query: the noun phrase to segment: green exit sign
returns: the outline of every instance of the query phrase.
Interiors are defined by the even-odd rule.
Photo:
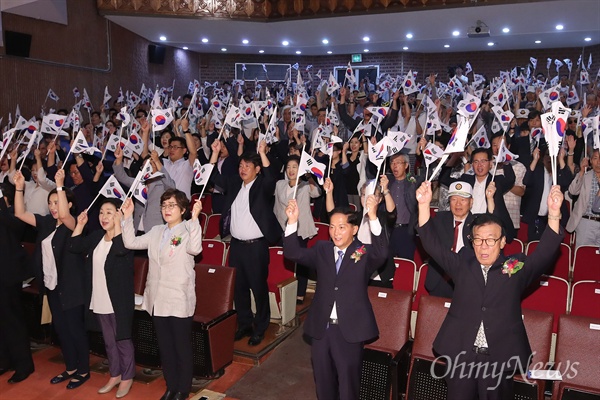
[[[352,54],[352,62],[356,63],[358,62],[362,62],[362,54]]]

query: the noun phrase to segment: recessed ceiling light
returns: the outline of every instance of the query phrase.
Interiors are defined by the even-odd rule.
[[[564,28],[564,26],[560,24],[555,26],[556,30],[563,30]]]
[[[207,38],[203,38],[201,39],[202,43],[207,43],[208,41],[208,39]]]
[[[537,40],[536,39],[535,44],[540,44],[541,42],[541,40]]]
[[[593,39],[590,37],[586,37],[584,40],[587,42],[591,41]]]
[[[494,46],[494,42],[488,42],[487,45],[490,46]]]
[[[288,46],[289,44],[290,43],[286,40],[282,41],[282,43],[283,46]]]
[[[511,30],[507,27],[506,27],[502,29],[502,32],[505,33],[509,33],[510,31]]]
[[[184,45],[183,50],[188,50],[188,48],[189,47],[185,46]]]
[[[452,35],[455,36],[459,36],[460,34],[460,32],[455,30],[455,31],[452,32]]]
[[[328,44],[329,43],[328,39],[323,39],[322,42],[324,44]]]
[[[404,45],[403,50],[408,50],[409,49],[406,45],[405,47]]]
[[[444,46],[445,48],[449,48],[451,46],[449,44],[445,44]]]
[[[250,42],[246,39],[243,39],[242,42],[243,44],[247,44]]]
[[[162,41],[166,41],[167,40],[166,36],[161,36],[158,38]]]
[[[363,41],[368,42],[370,41],[370,37],[366,36],[364,38],[363,36]]]
[[[222,50],[224,52],[228,50],[225,48],[221,48],[221,52]]]
[[[302,51],[298,50],[294,53],[299,54],[301,54],[301,52]]]
[[[369,49],[364,49],[364,52],[369,52]]]
[[[406,38],[411,39],[413,38],[413,34],[412,33],[408,33],[407,35],[406,33]]]
[[[332,51],[330,50],[326,52],[328,53],[326,54],[332,54]]]
[[[264,50],[261,49],[260,51],[259,49],[259,53],[262,53],[260,54],[264,53]]]

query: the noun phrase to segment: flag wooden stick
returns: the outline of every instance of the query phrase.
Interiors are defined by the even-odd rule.
[[[425,178],[427,181],[429,174],[429,165],[426,161],[426,173]]]
[[[20,172],[28,155],[27,153],[23,158],[21,162],[20,167],[18,169]]]
[[[99,197],[101,195],[100,191],[96,196],[84,211],[87,213],[87,210],[90,210],[92,206]]]
[[[444,154],[441,159],[439,163],[436,167],[432,173],[433,174],[429,177],[428,177],[427,181],[431,182],[431,181],[437,174],[444,164],[448,158],[449,156],[448,154]]]
[[[296,199],[297,190],[299,181],[300,171],[301,170],[298,170],[296,180],[296,185],[294,186],[293,197],[291,198]],[[306,144],[304,144],[302,150],[301,157],[303,153],[304,154]]]
[[[557,185],[557,157],[558,156],[555,155],[551,156],[552,168],[552,175],[553,185]]]
[[[496,157],[494,169],[492,175],[492,181],[493,183],[495,178],[499,159],[499,154]],[[498,153],[500,153],[502,151],[504,144],[504,137],[501,141]]]
[[[72,152],[73,146],[72,144],[71,146],[60,169],[64,169],[65,165],[66,164],[68,159]]]
[[[333,156],[333,151],[334,149],[332,145],[331,154],[329,157],[329,162],[327,174],[327,177],[330,177],[331,173],[331,168]]]

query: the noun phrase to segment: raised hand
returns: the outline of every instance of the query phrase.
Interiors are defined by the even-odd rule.
[[[553,185],[550,192],[547,200],[548,208],[548,215],[554,217],[560,216],[561,211],[561,207],[564,197],[559,185]]]
[[[295,223],[298,221],[299,213],[299,209],[297,203],[295,199],[290,199],[286,208],[286,215],[288,219],[287,223],[290,225]]]
[[[331,178],[327,177],[329,178],[326,178],[323,186],[324,190],[328,193],[334,189],[334,186],[332,182]]]
[[[125,202],[121,207],[121,209],[124,218],[128,218],[132,216],[134,211],[134,206],[133,202],[131,198],[128,198]]]
[[[429,206],[430,202],[431,204],[432,197],[431,182],[427,181],[426,181],[421,184],[421,185],[416,191],[416,198],[419,205],[425,205]]]
[[[193,220],[197,220],[199,215],[202,210],[202,202],[199,200],[197,200],[192,208],[191,219]]]
[[[57,186],[64,186],[65,173],[64,169],[60,169],[56,172],[55,177],[55,181]]]
[[[14,178],[13,176],[15,186],[17,190],[24,190],[25,182],[25,180],[23,174],[22,175],[21,171],[17,170],[15,173]]]
[[[383,192],[384,192],[388,189],[389,181],[388,177],[384,174],[380,175],[380,185],[381,187]]]
[[[486,198],[489,199],[493,199],[496,192],[496,186],[495,182],[490,182],[490,183],[487,187],[485,193]]]
[[[87,224],[88,220],[87,209],[82,212],[81,212],[77,218],[77,225],[79,225],[81,227],[85,226]]]
[[[377,219],[377,199],[376,201],[374,194],[373,196],[372,194],[367,196],[365,203],[365,209],[368,210],[367,213],[369,217],[370,220],[374,220]]]

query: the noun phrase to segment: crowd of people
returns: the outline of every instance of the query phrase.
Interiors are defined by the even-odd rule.
[[[234,298],[239,321],[235,341],[248,337],[249,346],[261,344],[270,320],[267,278],[270,246],[283,243],[286,256],[297,263],[298,302],[302,304],[311,270],[318,270],[317,292],[305,330],[313,339],[313,364],[319,398],[357,397],[356,370],[363,342],[378,335],[369,305],[347,304],[346,296],[366,296],[366,284],[392,288],[395,256],[413,260],[419,239],[432,258],[425,286],[430,294],[470,301],[464,285],[470,284],[453,268],[467,252],[475,253],[479,265],[492,267],[499,255],[480,250],[501,248],[525,228],[528,240],[543,240],[547,225],[556,235],[546,241],[550,250],[563,228],[576,235],[576,244],[600,246],[600,154],[597,123],[599,112],[595,85],[580,85],[580,103],[568,103],[573,85],[565,75],[557,78],[558,101],[571,110],[556,160],[557,180],[553,182],[554,158],[542,133],[543,92],[551,87],[542,73],[529,78],[528,84],[515,84],[500,111],[514,115],[505,125],[497,123],[493,85],[511,86],[510,77],[503,82],[468,77],[456,66],[446,86],[431,73],[419,90],[404,94],[401,80],[382,75],[379,84],[366,80],[330,91],[331,82],[284,83],[246,88],[239,82],[190,87],[191,92],[177,100],[156,97],[128,108],[125,99],[90,115],[80,128],[86,143],[82,147],[70,142],[78,132],[46,133],[32,146],[26,129],[15,131],[4,141],[0,163],[0,245],[10,261],[1,272],[0,373],[15,370],[9,382],[24,381],[34,370],[19,298],[22,280],[35,276],[41,296],[46,294],[65,360],[65,371],[49,380],[54,385],[68,380],[67,389],[78,388],[90,378],[87,329],[100,329],[105,339],[111,378],[98,393],[106,393],[118,386],[117,398],[128,394],[136,370],[130,331],[133,317],[133,251],[148,249],[149,269],[142,308],[153,316],[167,388],[162,400],[187,399],[192,380],[191,323],[195,305],[194,256],[202,251],[202,234],[198,220],[203,202],[190,203],[193,193],[212,195],[212,212],[221,214],[220,239],[230,242],[229,265],[237,270]],[[483,132],[484,140],[473,140],[447,158],[427,160],[432,145],[443,151],[452,142],[461,119],[459,105],[467,93],[479,97],[478,111],[469,128],[469,138]],[[321,271],[345,257],[346,249],[367,251],[369,263],[345,283]],[[330,257],[307,250],[308,239],[316,235],[315,220],[328,223],[333,246]],[[371,154],[391,130],[407,135],[400,149],[378,164]],[[123,187],[144,195],[130,197],[103,190],[112,174]],[[158,129],[155,108],[172,105],[173,122]],[[229,120],[231,108],[253,110],[241,121]],[[307,157],[328,167],[323,172],[304,168]],[[19,243],[35,242],[35,251],[29,260]],[[551,262],[542,258],[532,261],[541,275]],[[361,316],[367,320],[359,331],[347,327]],[[213,165],[211,176],[202,176],[199,166]],[[440,129],[430,130],[431,115],[436,117]],[[318,355],[330,348],[343,357]],[[140,146],[131,151],[130,140],[135,135]],[[429,207],[439,209],[429,224]],[[440,339],[439,350],[452,353],[444,342]],[[480,236],[491,223],[494,227],[489,236]],[[509,160],[501,155],[505,150],[518,157]],[[251,291],[256,303],[255,314],[251,308]],[[55,112],[66,117],[70,111],[62,109]],[[112,137],[117,136],[117,146],[109,145]],[[122,114],[131,114],[132,125]],[[339,393],[330,382],[339,382]]]

